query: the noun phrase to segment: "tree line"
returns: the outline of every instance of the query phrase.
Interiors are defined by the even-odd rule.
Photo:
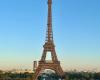
[[[100,72],[67,72],[65,73],[68,78],[68,80],[100,80]],[[34,74],[35,73],[27,73],[29,72],[22,73],[18,73],[6,72],[0,71],[0,80],[32,80],[32,78]],[[61,77],[57,75],[58,74],[52,73],[50,74],[43,74],[46,75],[47,80],[57,80]],[[43,76],[39,76],[38,79],[38,80],[42,80],[43,78]]]

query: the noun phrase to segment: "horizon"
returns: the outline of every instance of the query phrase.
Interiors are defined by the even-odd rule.
[[[58,58],[61,63],[62,68],[65,70],[69,70],[73,69],[79,70],[83,69],[84,70],[93,70],[100,71],[100,4],[99,6],[100,0],[86,0],[82,1],[78,0],[77,1],[73,0],[70,1],[66,0],[56,0],[58,1],[53,0],[53,24],[54,42],[56,46],[56,51]],[[22,68],[23,69],[27,69],[25,68],[32,69],[33,67],[33,61],[35,60],[39,61],[42,55],[43,45],[45,42],[46,31],[47,23],[47,0],[42,1],[40,0],[35,1],[31,0],[5,0],[1,0],[0,3],[0,39],[0,69],[4,69],[4,70],[17,68],[18,69]]]
[[[92,73],[98,72],[96,73],[100,72],[100,70],[95,70],[93,69],[89,70],[83,69],[85,70],[73,69],[67,69],[69,70],[64,70],[64,72],[94,72]],[[24,69],[18,68],[20,69],[16,68],[12,68],[14,69],[0,69],[0,71],[6,72],[11,71],[11,72],[16,71],[24,71],[28,72],[29,71],[33,71],[34,73],[33,69],[27,69],[29,68]]]

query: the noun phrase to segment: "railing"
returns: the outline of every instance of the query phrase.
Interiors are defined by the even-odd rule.
[[[43,64],[45,63],[47,64],[52,63],[50,64],[55,63],[60,64],[60,61],[55,61],[55,62],[51,60],[47,60],[43,61],[39,61],[39,65],[40,64],[44,63]]]

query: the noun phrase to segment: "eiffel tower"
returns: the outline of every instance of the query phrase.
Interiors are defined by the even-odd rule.
[[[39,75],[41,74],[39,73],[43,70],[48,69],[54,70],[58,76],[59,75],[62,79],[62,77],[65,78],[66,78],[64,73],[60,65],[60,60],[59,62],[56,54],[55,47],[53,39],[52,23],[52,0],[48,0],[48,19],[47,23],[48,21],[47,25],[46,40],[44,45],[43,46],[44,49],[43,52],[41,59],[38,63],[38,67],[37,67],[33,76],[33,80],[37,80]],[[51,59],[51,61],[47,61],[46,59],[46,55],[49,54],[46,52],[50,52],[51,54],[52,61]],[[66,80],[68,79],[63,79]]]

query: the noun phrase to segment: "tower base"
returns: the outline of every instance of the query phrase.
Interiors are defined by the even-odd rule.
[[[49,69],[54,70],[56,74],[60,76],[61,78],[65,78],[62,80],[67,80],[67,79],[60,65],[60,62],[59,61],[55,62],[49,61],[42,62],[44,61],[39,61],[39,64],[35,72],[32,80],[38,80],[38,76],[40,75],[42,70]]]

